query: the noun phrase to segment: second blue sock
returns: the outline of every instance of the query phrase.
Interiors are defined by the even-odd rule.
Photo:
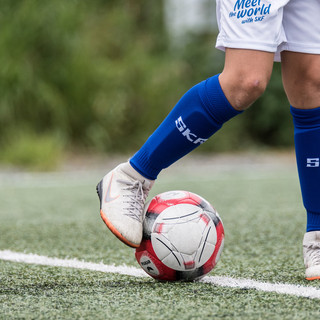
[[[234,109],[227,100],[219,83],[218,74],[198,84],[192,88],[184,95],[162,123],[148,139],[142,147],[130,160],[132,166],[145,177],[152,180],[156,179],[161,170],[167,167],[203,143],[212,135],[221,128],[224,123],[241,112]]]
[[[310,109],[298,109],[291,106],[291,112],[293,117],[294,123],[295,143],[297,163],[301,188],[301,191],[304,205],[307,211],[307,232],[310,231],[320,230],[320,108]]]

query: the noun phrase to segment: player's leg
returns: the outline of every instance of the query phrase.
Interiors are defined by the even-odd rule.
[[[227,49],[226,54],[226,60],[225,67],[221,75],[216,75],[198,84],[186,92],[169,114],[136,154],[130,159],[130,163],[122,164],[105,176],[98,185],[97,189],[100,199],[101,208],[100,212],[103,219],[109,228],[117,237],[130,246],[138,246],[142,237],[143,204],[150,189],[161,170],[167,167],[200,145],[221,128],[224,123],[240,113],[256,100],[263,93],[271,74],[274,54],[260,51],[249,50]],[[219,79],[221,79],[223,86],[221,86]]]
[[[217,0],[217,19],[220,31],[217,40],[216,47],[226,51],[225,67],[221,75],[217,75],[202,82],[193,87],[184,95],[159,127],[136,154],[131,158],[130,163],[123,164],[104,177],[97,187],[101,203],[101,216],[112,231],[123,241],[132,246],[137,246],[142,236],[142,226],[138,227],[133,226],[130,221],[136,220],[141,224],[143,213],[141,209],[146,195],[160,171],[187,154],[214,134],[223,124],[245,109],[258,98],[263,91],[271,75],[274,53],[279,45],[285,38],[282,26],[282,20],[283,8],[290,0],[272,2],[265,0],[253,1]],[[117,189],[115,195],[110,196],[110,188]]]
[[[295,128],[295,139],[297,162],[301,186],[303,201],[307,211],[307,232],[303,241],[306,270],[306,279],[320,278],[320,194],[319,190],[320,172],[319,164],[320,152],[320,24],[315,22],[320,16],[320,4],[319,0],[302,1],[298,0],[290,0],[284,9],[283,26],[287,40],[281,45],[282,53],[282,66],[284,87],[292,107],[291,109]]]
[[[304,254],[306,266],[306,278],[310,280],[320,278],[320,175],[320,86],[320,55],[300,53],[285,51],[282,54],[282,65],[283,81],[285,90],[291,105],[291,112],[294,120],[295,138],[296,157],[304,206],[307,212],[307,232],[304,238]]]

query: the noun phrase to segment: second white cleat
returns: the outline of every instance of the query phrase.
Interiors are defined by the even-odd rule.
[[[305,267],[306,267],[305,276],[307,280],[313,280],[320,279],[320,231],[313,231],[305,233],[303,241],[303,252]]]

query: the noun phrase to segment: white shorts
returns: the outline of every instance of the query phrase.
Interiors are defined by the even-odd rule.
[[[222,50],[226,48],[234,48],[260,50],[270,52],[275,52],[275,60],[280,62],[280,52],[284,50],[306,53],[316,54],[320,54],[320,0],[216,0],[217,6],[217,19],[220,33],[217,38],[216,47]]]

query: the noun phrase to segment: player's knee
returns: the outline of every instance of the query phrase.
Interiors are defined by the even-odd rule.
[[[267,85],[270,78],[270,75],[268,71],[263,72],[263,70],[260,72],[253,72],[249,69],[245,68],[241,68],[236,71],[232,70],[228,69],[223,71],[219,78],[222,88],[226,96],[231,104],[235,109],[240,111],[246,109],[262,95],[265,90]]]
[[[315,89],[319,89],[320,85],[320,63],[314,65],[312,65],[307,68],[293,75],[295,76],[285,80],[290,83],[291,81],[291,86],[296,87],[296,89],[303,88],[303,90],[310,88],[311,90]]]
[[[236,96],[234,102],[234,108],[239,110],[243,110],[249,107],[253,103],[262,95],[266,88],[268,80],[262,77],[258,76],[251,76],[243,78],[239,81],[237,90],[236,91]]]
[[[310,72],[306,75],[304,83],[305,90],[306,88],[308,91],[308,87],[312,92],[319,92],[320,90],[320,73]]]
[[[311,107],[316,107],[320,105],[320,77],[318,73],[312,72],[305,72],[304,75],[291,80],[291,82],[286,80],[285,86],[287,95],[291,104],[297,107],[304,107],[302,108],[313,106]]]
[[[267,81],[261,77],[249,77],[243,81],[243,90],[248,94],[251,96],[256,99],[260,97],[263,93],[265,90],[267,85]]]

